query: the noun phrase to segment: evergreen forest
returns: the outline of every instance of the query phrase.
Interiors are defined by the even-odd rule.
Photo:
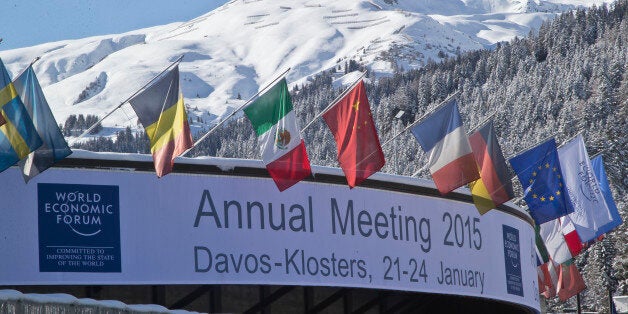
[[[421,69],[407,70],[399,69],[393,76],[376,78],[367,71],[366,77],[368,97],[386,159],[382,172],[400,175],[431,178],[426,166],[427,159],[410,133],[403,130],[455,92],[468,134],[492,117],[505,157],[510,157],[553,136],[560,145],[582,132],[590,157],[602,153],[614,197],[625,223],[628,217],[628,0],[619,0],[612,5],[581,9],[560,15],[544,24],[529,36],[498,44],[494,49],[466,52],[439,62],[430,62]],[[582,295],[584,310],[609,312],[608,291],[616,295],[628,295],[628,226],[624,223],[600,242],[594,244],[578,256],[575,263],[583,274],[587,288]],[[241,114],[220,128],[190,152],[189,156],[212,156],[260,160],[256,137],[248,120]],[[291,94],[299,125],[303,127],[311,121],[342,91],[333,84],[335,78],[343,75],[347,70],[340,61],[339,66],[324,71],[302,84],[293,87]],[[338,167],[335,142],[323,120],[319,118],[303,133],[311,164]],[[108,151],[149,153],[148,141],[144,133],[136,133],[128,128],[118,132],[114,138],[97,138],[78,144],[74,147],[95,151]],[[575,307],[575,297],[565,303],[549,300],[546,309],[555,311]],[[351,69],[361,69],[358,62],[352,60]],[[71,126],[63,130],[69,135],[73,130]]]

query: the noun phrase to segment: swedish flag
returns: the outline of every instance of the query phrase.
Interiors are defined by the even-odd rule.
[[[38,135],[31,118],[19,97],[17,92],[9,77],[7,70],[0,59],[0,172],[5,170],[30,153],[42,145],[42,140]]]
[[[72,153],[51,111],[32,66],[30,66],[14,79],[13,83],[27,111],[32,118],[35,127],[43,143],[40,147],[19,162],[18,164],[22,170],[23,176],[26,182],[52,166]]]

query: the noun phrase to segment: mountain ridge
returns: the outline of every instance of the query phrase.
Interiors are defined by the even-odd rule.
[[[103,116],[182,54],[186,54],[180,66],[183,92],[188,109],[195,108],[191,113],[193,133],[205,129],[214,121],[229,114],[249,97],[256,93],[264,82],[270,81],[274,75],[289,67],[288,82],[303,83],[312,75],[333,67],[343,67],[348,60],[357,60],[376,75],[391,75],[399,68],[412,69],[464,51],[480,49],[512,37],[525,35],[558,12],[527,12],[532,8],[556,5],[561,9],[574,8],[580,0],[525,1],[515,0],[490,0],[442,1],[437,5],[428,1],[359,1],[305,0],[301,1],[233,0],[207,13],[186,22],[168,24],[124,33],[57,42],[0,52],[0,56],[14,76],[36,57],[41,57],[34,67],[58,122],[62,122],[70,115],[79,113]],[[102,136],[128,125],[138,128],[133,111],[125,106],[105,121]]]

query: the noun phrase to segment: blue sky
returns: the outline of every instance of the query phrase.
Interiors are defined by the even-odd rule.
[[[4,39],[0,45],[0,51],[31,46],[47,42],[69,39],[74,39],[107,34],[120,33],[141,28],[181,21],[186,21],[206,13],[223,4],[227,0],[2,0],[0,11],[0,38]]]

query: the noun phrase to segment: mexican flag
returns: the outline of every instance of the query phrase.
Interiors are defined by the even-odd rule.
[[[251,122],[258,137],[263,162],[280,191],[285,190],[311,174],[311,169],[304,143],[299,130],[285,78],[284,78],[255,100],[243,110]]]

